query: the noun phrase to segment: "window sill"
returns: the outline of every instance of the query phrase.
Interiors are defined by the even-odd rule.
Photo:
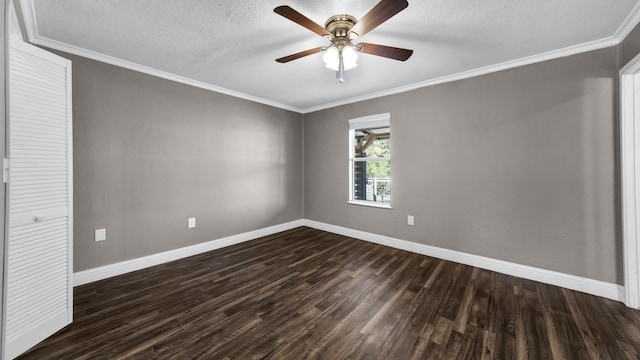
[[[350,201],[346,202],[349,204],[361,206],[378,208],[387,209],[393,209],[393,208],[390,203],[379,203],[367,201],[350,200]]]

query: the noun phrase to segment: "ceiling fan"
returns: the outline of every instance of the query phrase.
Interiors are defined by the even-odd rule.
[[[274,12],[304,27],[313,32],[330,40],[331,45],[313,48],[276,59],[280,63],[284,63],[324,51],[323,60],[328,68],[336,71],[336,76],[340,82],[344,82],[344,75],[346,71],[355,67],[358,52],[384,57],[401,61],[405,61],[412,55],[413,50],[361,42],[354,45],[352,41],[364,35],[408,7],[408,2],[404,0],[382,0],[358,21],[355,17],[345,14],[334,15],[328,19],[323,27],[306,17],[289,6],[280,6],[275,8]]]

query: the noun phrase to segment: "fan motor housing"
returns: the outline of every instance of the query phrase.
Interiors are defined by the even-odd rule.
[[[325,29],[335,37],[333,38],[344,38],[350,35],[349,32],[357,22],[356,18],[350,15],[344,14],[336,15],[331,17],[326,21],[325,25]],[[352,33],[352,34],[356,35],[358,34]]]

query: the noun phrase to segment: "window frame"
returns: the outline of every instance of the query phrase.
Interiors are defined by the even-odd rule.
[[[363,158],[357,158],[355,155],[355,134],[356,130],[363,129],[381,127],[389,127],[389,142],[391,138],[390,112],[356,118],[349,119],[349,131],[348,166],[349,164],[348,204],[371,207],[377,208],[392,209],[391,201],[388,203],[384,203],[366,200],[358,200],[354,198],[355,193],[354,172],[355,162],[380,161],[387,161],[391,164],[391,153],[389,157]],[[392,177],[390,173],[390,193],[393,194]],[[390,172],[393,172],[391,165]]]

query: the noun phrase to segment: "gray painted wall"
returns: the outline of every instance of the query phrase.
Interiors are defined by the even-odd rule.
[[[305,217],[309,219],[425,244],[615,283],[622,283],[622,252],[618,233],[616,155],[617,139],[616,128],[618,48],[609,48],[462,80],[307,114],[304,119]],[[393,210],[347,205],[348,184],[347,139],[348,119],[385,112],[391,112]],[[407,226],[407,215],[415,215],[415,226]]]
[[[617,150],[617,70],[640,51],[640,28],[636,28],[620,46],[312,113],[303,115],[175,83],[67,54],[74,67],[75,272],[295,220],[305,218],[422,243],[611,282],[622,283],[622,253],[619,232]],[[347,205],[347,119],[384,112],[392,112],[394,210],[376,209]],[[94,243],[93,230],[107,227],[107,242]],[[187,230],[186,217],[197,217],[198,228]],[[416,226],[406,226],[406,215],[416,216]]]
[[[68,54],[60,54],[73,61],[74,181],[74,271],[79,271],[233,235],[302,218],[302,115],[180,84]],[[107,241],[94,243],[94,229],[107,228]],[[187,229],[187,217],[197,217],[196,229]]]
[[[637,55],[640,51],[640,24],[638,24],[625,38],[619,46],[620,50],[620,69],[625,65]]]

